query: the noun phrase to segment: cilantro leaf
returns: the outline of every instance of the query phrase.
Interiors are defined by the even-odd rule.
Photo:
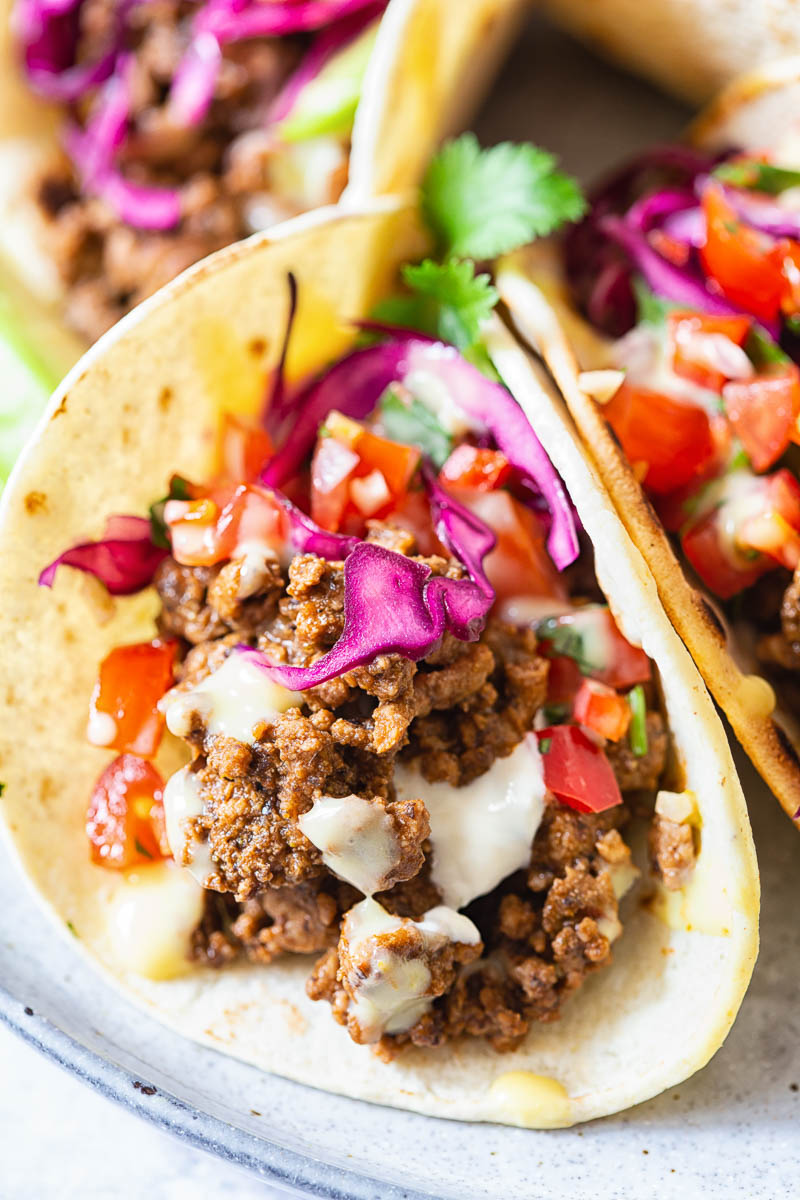
[[[773,165],[756,160],[742,159],[736,161],[723,163],[714,169],[713,173],[715,177],[732,186],[760,191],[772,195],[776,195],[787,189],[800,185],[800,171]]]
[[[149,508],[149,515],[151,530],[151,541],[158,547],[169,550],[171,545],[166,524],[164,520],[164,508],[168,500],[172,499],[187,500],[191,498],[188,482],[178,475],[173,475],[170,482],[170,489],[168,495],[153,503]]]
[[[480,261],[507,252],[537,236],[547,235],[566,221],[579,219],[585,209],[585,202],[576,181],[556,169],[553,156],[535,146],[507,142],[482,150],[474,134],[466,134],[446,144],[429,165],[421,189],[422,213],[446,256],[471,257]]]
[[[658,326],[664,323],[670,310],[679,307],[673,303],[655,295],[640,276],[633,276],[632,285],[637,308],[637,322]]]
[[[387,436],[393,440],[417,447],[432,460],[437,469],[441,467],[452,452],[452,439],[443,428],[434,415],[420,400],[409,394],[402,394],[391,384],[379,400],[381,421]]]
[[[438,336],[463,350],[477,342],[480,335],[480,325],[491,313],[498,300],[498,294],[492,285],[488,274],[475,274],[474,263],[468,259],[459,261],[452,259],[440,264],[426,258],[421,264],[403,267],[404,282],[421,298],[431,301],[436,307],[436,323]]]

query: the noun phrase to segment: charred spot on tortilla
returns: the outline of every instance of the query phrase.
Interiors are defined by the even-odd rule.
[[[261,337],[257,337],[250,340],[248,347],[251,354],[254,358],[260,358],[264,356],[267,350],[268,346],[267,340]]]
[[[159,392],[158,399],[158,405],[162,412],[166,412],[171,404],[174,397],[173,389],[169,385],[164,385]]]
[[[48,499],[46,493],[34,490],[26,494],[24,498],[24,504],[26,512],[30,515],[46,512]]]
[[[782,754],[793,766],[800,767],[800,753],[792,740],[779,721],[771,718],[771,724],[774,731]]]
[[[711,628],[719,637],[722,642],[727,642],[727,633],[724,624],[714,606],[702,593],[698,592],[697,595],[699,606],[705,620]]]

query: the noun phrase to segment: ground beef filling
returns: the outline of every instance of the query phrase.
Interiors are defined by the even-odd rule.
[[[213,102],[203,122],[187,128],[172,123],[166,102],[171,82],[189,42],[190,20],[197,7],[188,0],[155,0],[144,6],[130,6],[126,18],[132,72],[130,133],[120,155],[120,170],[135,183],[180,189],[182,221],[175,229],[162,232],[135,229],[122,223],[102,200],[83,193],[75,171],[66,159],[54,165],[39,184],[38,199],[47,219],[50,247],[67,289],[67,317],[73,328],[92,341],[135,305],[199,259],[296,210],[291,200],[280,205],[271,195],[271,152],[266,126],[268,109],[303,56],[305,38],[253,39],[225,47]],[[102,57],[118,17],[119,4],[110,0],[87,0],[80,8],[81,33],[78,57],[89,62]],[[344,167],[341,178],[332,179],[330,199],[335,201],[345,183]],[[78,118],[86,121],[87,111],[78,110]]]
[[[423,799],[397,801],[392,782],[395,761],[414,761],[425,779],[465,786],[515,749],[545,702],[548,664],[538,653],[535,633],[491,619],[479,641],[465,644],[447,636],[428,658],[417,664],[391,654],[304,694],[303,703],[256,729],[252,745],[207,731],[200,713],[193,714],[188,735],[203,813],[192,822],[192,838],[207,844],[213,864],[203,921],[194,934],[194,958],[218,967],[240,956],[265,964],[281,953],[322,954],[308,981],[309,995],[330,1002],[334,1016],[357,1041],[373,1041],[355,1000],[358,981],[370,978],[363,948],[349,943],[344,915],[362,898],[354,888],[334,877],[298,823],[320,797],[361,797],[388,819],[397,853],[376,900],[403,924],[386,935],[386,950],[420,970],[426,980],[426,1009],[409,1029],[380,1038],[379,1050],[388,1056],[406,1043],[430,1047],[460,1035],[486,1036],[499,1051],[516,1045],[534,1021],[554,1020],[562,1004],[588,974],[611,961],[611,944],[620,932],[616,889],[621,872],[631,872],[630,853],[620,832],[629,817],[625,805],[601,814],[581,814],[555,803],[547,807],[533,844],[530,864],[465,910],[480,934],[480,943],[424,940],[414,924],[443,902],[430,876],[430,825]],[[258,591],[241,598],[237,563],[218,568],[185,568],[167,558],[155,581],[162,600],[161,627],[186,646],[176,693],[190,691],[244,641],[269,650],[271,657],[305,665],[334,645],[343,627],[342,565],[304,554],[296,556],[285,573],[269,563]],[[647,713],[648,753],[636,758],[624,742],[607,749],[624,792],[656,788],[667,759],[668,737],[660,712]],[[409,537],[375,525],[369,535],[407,553],[414,549]],[[683,869],[680,846],[655,856],[666,877]],[[436,574],[458,574],[459,564],[436,558],[424,560]]]

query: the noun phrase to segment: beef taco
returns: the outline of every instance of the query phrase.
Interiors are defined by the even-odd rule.
[[[629,532],[653,571],[666,610],[745,749],[789,816],[800,826],[800,762],[797,754],[800,707],[800,353],[798,349],[800,234],[800,147],[797,140],[798,63],[794,60],[737,82],[693,127],[694,144],[658,147],[625,166],[595,190],[587,217],[558,243],[533,245],[508,259],[499,273],[499,289],[513,310],[518,329],[542,352]]]
[[[472,262],[577,211],[575,186],[533,147],[502,146],[484,154],[466,137],[444,149],[426,175],[422,208],[388,199],[358,213],[324,209],[211,257],[140,307],[95,346],[60,388],[5,492],[0,533],[0,624],[8,689],[0,737],[5,822],[28,874],[64,929],[127,995],[186,1036],[315,1087],[434,1115],[543,1127],[568,1125],[632,1105],[691,1075],[718,1049],[736,1013],[757,953],[758,879],[745,806],[724,733],[701,680],[660,605],[654,583],[572,433],[552,385],[491,311],[498,295]]]
[[[437,141],[471,116],[516,27],[521,0],[323,0],[199,4],[185,0],[122,3],[76,0],[54,6],[38,0],[5,0],[0,9],[0,351],[9,360],[28,396],[16,414],[4,412],[0,451],[8,467],[51,389],[86,346],[131,308],[196,260],[293,214],[336,201],[345,189],[360,198],[416,184]]]

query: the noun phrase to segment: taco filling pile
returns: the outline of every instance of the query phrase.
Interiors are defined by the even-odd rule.
[[[38,0],[17,0],[13,32],[32,92],[64,109],[63,155],[36,180],[36,200],[46,219],[48,247],[66,287],[65,314],[72,328],[93,341],[132,307],[205,255],[295,213],[336,200],[347,182],[351,130],[365,72],[386,0],[314,0],[304,3],[199,3],[180,0],[121,4],[84,0],[48,5]]]
[[[660,789],[671,744],[652,663],[618,629],[594,578],[592,554],[559,479],[522,411],[505,388],[442,341],[404,331],[355,350],[294,396],[275,386],[265,428],[228,417],[217,477],[203,483],[175,477],[149,518],[112,517],[105,540],[71,548],[43,574],[47,584],[61,563],[93,573],[118,595],[152,582],[160,601],[155,641],[114,648],[101,665],[89,715],[88,738],[116,753],[88,798],[87,834],[93,862],[121,872],[170,856],[197,880],[196,921],[184,954],[220,969],[243,957],[264,967],[280,954],[315,954],[306,987],[360,1043],[373,1043],[389,1058],[404,1043],[433,1047],[463,1033],[487,1038],[497,1050],[516,1047],[534,1021],[551,1021],[587,975],[609,965],[622,928],[617,905],[638,876],[625,835],[633,811],[646,815],[653,868],[669,890],[684,887],[693,875],[698,833],[693,794]],[[186,743],[190,762],[165,780],[151,763],[166,730]]]
[[[616,338],[596,365],[620,368],[622,376],[583,375],[587,389],[598,390],[603,412],[667,530],[674,534],[687,561],[733,622],[744,619],[756,632],[752,646],[760,665],[784,687],[796,680],[800,659],[800,487],[797,474],[800,419],[800,174],[781,157],[736,153],[713,157],[682,147],[666,147],[649,152],[596,193],[590,213],[565,242],[565,265],[575,300],[594,327]]]

